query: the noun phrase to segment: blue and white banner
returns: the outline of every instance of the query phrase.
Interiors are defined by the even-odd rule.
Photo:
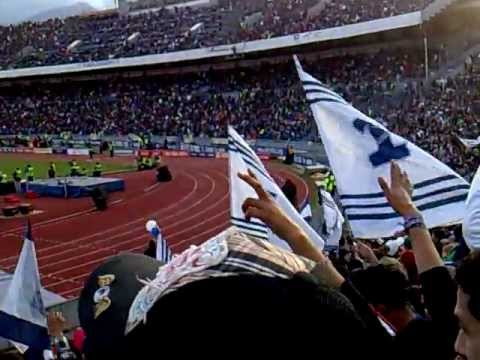
[[[47,326],[47,315],[41,294],[41,286],[34,243],[31,236],[30,224],[28,224],[25,238],[22,249],[13,278],[3,301],[0,305],[0,336],[19,345],[18,348],[24,350],[28,347],[34,353],[40,354],[50,349],[50,344]]]
[[[146,224],[146,230],[151,234],[156,245],[156,259],[166,264],[172,260],[172,253],[165,239],[162,235],[160,228],[155,220],[149,220]]]
[[[257,219],[246,219],[242,210],[242,205],[247,198],[258,198],[255,192],[251,187],[238,177],[238,173],[246,173],[249,168],[256,176],[266,191],[271,194],[283,211],[306,232],[312,242],[322,250],[324,246],[324,241],[309,225],[285,196],[282,191],[268,172],[259,158],[243,138],[230,126],[228,127],[229,136],[229,162],[231,206],[231,222],[241,231],[247,234],[270,241],[274,244],[290,251],[290,248],[287,243],[273,234],[270,230],[264,223]]]
[[[418,208],[422,213],[429,228],[461,222],[464,214],[465,202],[469,186],[467,182],[446,165],[408,141],[390,131],[381,124],[358,111],[340,96],[303,70],[299,62],[295,57],[297,69],[306,93],[307,100],[310,105],[331,166],[335,175],[342,205],[355,237],[364,238],[390,237],[403,228],[403,220],[389,205],[377,181],[379,177],[390,178],[390,161],[396,161],[403,170],[407,172],[414,188],[413,199]]]

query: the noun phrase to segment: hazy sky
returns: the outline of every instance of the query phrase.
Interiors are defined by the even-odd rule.
[[[102,9],[112,7],[114,0],[0,0],[0,24],[11,23],[17,22],[30,17],[42,11],[57,7],[70,5],[79,2],[86,2],[97,8]]]

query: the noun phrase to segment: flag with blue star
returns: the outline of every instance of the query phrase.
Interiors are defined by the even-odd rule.
[[[354,236],[360,238],[370,238],[389,237],[403,229],[403,219],[389,205],[378,183],[378,177],[390,178],[390,162],[395,161],[409,175],[413,188],[413,199],[417,207],[423,214],[426,224],[430,228],[460,223],[464,213],[469,186],[467,182],[445,164],[407,140],[391,132],[383,125],[359,111],[341,96],[320,81],[304,71],[296,56],[295,62],[300,79],[305,91],[307,102],[309,103],[331,167],[335,175],[338,195]]]

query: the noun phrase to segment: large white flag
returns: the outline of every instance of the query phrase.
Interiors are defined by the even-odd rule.
[[[397,161],[403,170],[407,172],[414,187],[413,200],[422,213],[429,228],[460,222],[464,214],[468,183],[446,165],[408,141],[389,131],[381,124],[365,115],[353,107],[339,95],[329,89],[319,81],[302,70],[299,60],[295,58],[296,66],[310,105],[332,169],[336,178],[337,186],[343,208],[355,236],[361,238],[390,237],[403,228],[402,218],[390,207],[377,181],[378,177],[390,178],[390,161]]]
[[[32,353],[41,354],[50,348],[50,344],[47,326],[47,316],[41,293],[40,275],[39,274],[34,243],[31,236],[30,224],[28,224],[25,238],[22,249],[13,278],[3,301],[0,305],[0,336],[15,343],[21,350],[31,349]]]
[[[257,219],[246,219],[242,210],[242,205],[247,198],[258,198],[255,192],[251,187],[238,177],[238,173],[246,173],[249,168],[257,177],[266,191],[270,193],[287,215],[304,230],[312,241],[322,250],[324,246],[324,240],[310,226],[302,217],[286,197],[282,191],[267,171],[259,158],[244,139],[230,126],[228,127],[229,136],[229,162],[231,205],[231,222],[241,231],[247,234],[267,240],[285,249],[290,249],[287,243],[274,235],[264,223]]]

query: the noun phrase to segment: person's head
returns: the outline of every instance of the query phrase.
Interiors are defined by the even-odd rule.
[[[410,287],[405,274],[400,271],[389,269],[382,265],[378,265],[352,274],[351,280],[356,287],[369,303],[398,329],[405,326],[411,320],[412,314],[412,310],[410,304]]]
[[[152,352],[159,351],[159,356],[169,349],[175,349],[176,355],[191,354],[191,348],[206,354],[216,350],[217,344],[246,354],[256,345],[262,350],[275,353],[286,350],[301,351],[307,343],[314,344],[320,339],[336,349],[339,359],[350,359],[363,347],[365,328],[347,299],[337,292],[323,287],[307,274],[298,274],[289,279],[249,274],[205,278],[179,286],[166,285],[172,290],[153,301],[153,305],[146,314],[146,322],[141,322],[126,335],[126,327],[129,314],[136,314],[149,304],[151,297],[137,299],[138,308],[134,306],[132,311],[131,306],[144,285],[138,279],[155,278],[160,265],[156,260],[139,255],[126,254],[112,258],[98,268],[88,279],[79,301],[79,315],[80,323],[86,334],[84,350],[88,360],[134,356],[141,358],[152,358]],[[104,293],[111,303],[95,318],[96,306],[95,300],[100,289],[99,276],[110,275],[116,276]],[[346,338],[351,342],[349,347],[342,346]],[[187,349],[174,345],[180,343],[189,345]],[[314,324],[314,331],[306,327],[306,323]],[[238,345],[246,341],[249,345],[244,348]],[[136,318],[144,318],[143,312]],[[270,343],[264,339],[275,339]]]
[[[296,209],[297,205],[297,189],[294,183],[289,179],[287,179],[284,184],[282,188],[282,191],[287,198],[290,202]]]
[[[456,352],[468,360],[480,360],[480,283],[478,279],[480,272],[480,252],[476,252],[466,257],[457,270],[456,279],[459,287],[457,294],[457,302],[455,310],[455,314],[459,321],[460,328],[455,347]]]

